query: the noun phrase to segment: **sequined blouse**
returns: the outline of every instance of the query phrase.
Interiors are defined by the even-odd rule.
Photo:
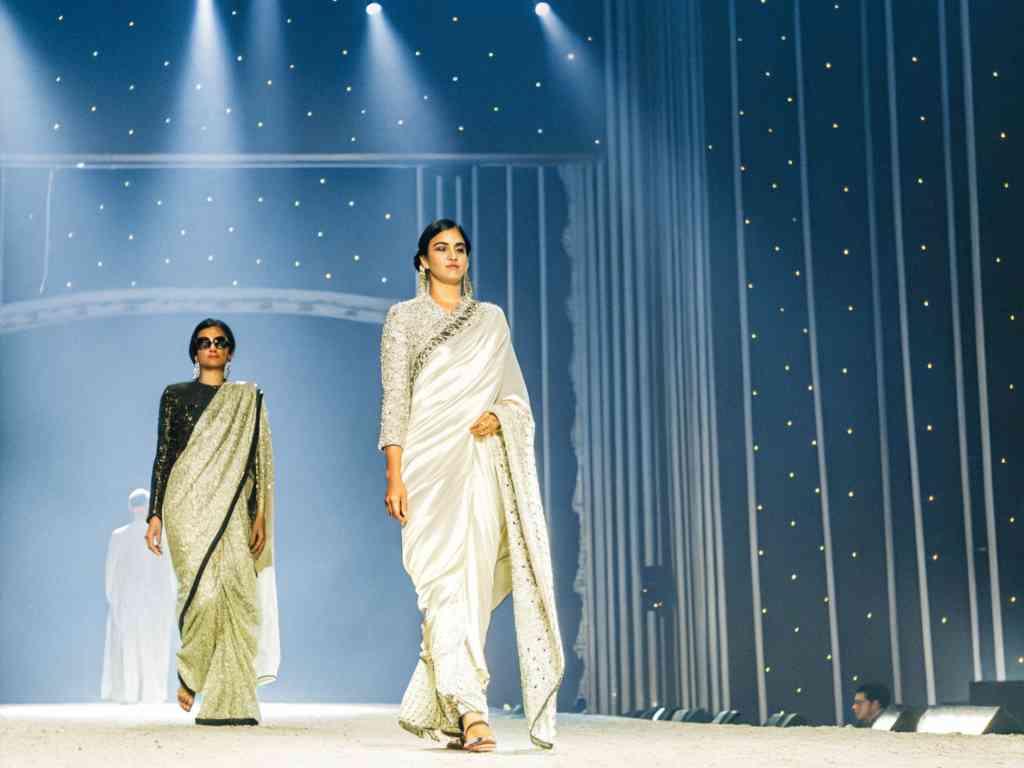
[[[389,445],[403,446],[405,440],[411,405],[412,385],[419,367],[434,345],[444,341],[446,329],[454,327],[489,308],[498,309],[492,305],[465,296],[451,313],[446,312],[426,293],[413,299],[395,304],[389,309],[383,328],[380,352],[382,399],[378,448],[382,449]]]
[[[164,391],[160,401],[157,450],[152,472],[150,495],[150,507],[146,522],[154,516],[162,518],[162,506],[166,484],[177,459],[188,443],[195,425],[217,392],[219,387],[191,381],[169,385]]]

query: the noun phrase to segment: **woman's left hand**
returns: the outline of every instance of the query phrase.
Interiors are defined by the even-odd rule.
[[[470,432],[476,437],[483,438],[496,434],[501,431],[501,425],[499,420],[493,413],[488,411],[481,415],[470,428]]]
[[[253,556],[257,558],[261,555],[266,543],[266,536],[265,519],[262,515],[258,515],[252,523],[250,542],[250,551]]]

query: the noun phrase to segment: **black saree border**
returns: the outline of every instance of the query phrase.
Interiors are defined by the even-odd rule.
[[[193,601],[201,579],[212,555],[224,534],[242,491],[250,469],[254,461],[258,444],[263,392],[257,389],[256,404],[253,435],[245,470],[235,492],[226,514],[217,533],[208,548],[201,562],[179,617],[178,623],[179,635],[183,630],[185,617]],[[179,672],[179,680],[185,688],[191,691],[188,685],[184,683]]]
[[[434,336],[429,340],[413,361],[410,372],[410,382],[415,382],[429,358],[438,347],[464,329],[477,313],[480,302],[471,299],[458,314],[454,317]]]
[[[202,718],[196,718],[195,724],[205,726],[256,726],[259,724],[257,720],[252,718],[228,718],[224,719]]]

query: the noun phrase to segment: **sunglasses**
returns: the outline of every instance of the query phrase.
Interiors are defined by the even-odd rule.
[[[209,337],[200,337],[196,339],[196,345],[197,349],[204,350],[208,349],[213,346],[220,350],[227,349],[230,345],[228,339],[223,336],[218,336],[211,340]]]

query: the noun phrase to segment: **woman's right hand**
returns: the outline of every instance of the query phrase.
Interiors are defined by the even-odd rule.
[[[145,537],[146,543],[149,550],[157,556],[161,556],[162,552],[161,546],[162,528],[162,521],[160,517],[155,516],[150,519]]]
[[[403,526],[407,523],[408,501],[406,487],[401,478],[398,477],[393,479],[389,478],[388,481],[385,502],[388,515],[394,518]]]

